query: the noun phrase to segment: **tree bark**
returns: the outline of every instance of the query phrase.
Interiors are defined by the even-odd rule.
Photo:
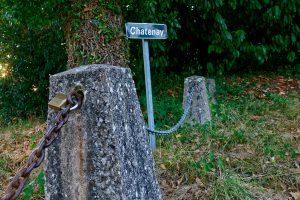
[[[126,55],[127,49],[127,45],[124,34],[122,30],[123,24],[123,20],[119,6],[113,1],[105,0],[102,2],[98,0],[89,0],[85,3],[82,3],[82,0],[71,1],[70,5],[72,14],[69,14],[67,18],[66,17],[65,30],[66,44],[68,56],[68,67],[71,68],[86,64],[108,64],[118,66],[127,66],[128,61],[127,60],[128,56]]]

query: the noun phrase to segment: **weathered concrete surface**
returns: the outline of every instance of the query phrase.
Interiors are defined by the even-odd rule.
[[[206,122],[211,120],[211,115],[208,102],[208,97],[206,87],[206,81],[204,77],[198,76],[192,76],[185,79],[184,84],[183,104],[183,108],[185,106],[187,99],[189,95],[190,89],[191,88],[193,83],[195,84],[195,92],[193,96],[192,103],[190,110],[190,114],[188,116],[186,120],[186,123],[188,123],[192,125],[197,124],[203,124]]]
[[[210,103],[217,104],[216,95],[216,89],[215,80],[213,79],[206,79],[206,83],[208,92],[209,100],[212,102]]]
[[[153,160],[149,147],[148,136],[145,130],[145,126],[130,69],[128,69],[105,65],[88,65],[73,69],[50,77],[50,99],[58,93],[67,93],[75,86],[81,87],[85,95],[83,104],[80,110],[71,113],[69,121],[62,130],[61,134],[54,143],[47,151],[45,176],[46,178],[46,200],[82,200],[105,199],[119,200],[120,199],[149,199],[154,200],[162,198],[155,175]],[[51,124],[54,114],[52,110],[49,110],[48,119],[48,123]]]

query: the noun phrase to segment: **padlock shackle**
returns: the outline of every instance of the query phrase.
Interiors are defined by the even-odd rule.
[[[72,100],[76,103],[75,104],[74,106],[70,108],[70,111],[76,110],[79,106],[79,102],[76,100]]]

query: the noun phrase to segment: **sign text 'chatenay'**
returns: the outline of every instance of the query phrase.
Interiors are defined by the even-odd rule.
[[[126,34],[128,38],[135,39],[166,39],[167,37],[167,28],[165,24],[161,24],[145,23],[127,23],[125,24],[126,30]]]

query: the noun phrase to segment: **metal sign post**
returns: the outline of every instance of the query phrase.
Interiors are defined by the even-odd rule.
[[[149,52],[149,48],[148,41],[143,39],[142,42],[143,50],[144,68],[145,77],[146,89],[147,106],[148,122],[148,128],[154,130],[154,114],[153,110],[152,91],[151,76],[150,65]],[[151,134],[150,135],[150,148],[155,151],[156,145],[155,135]]]
[[[143,52],[144,66],[145,79],[146,89],[147,105],[148,121],[148,125],[150,130],[154,130],[154,115],[153,108],[152,93],[151,76],[150,65],[149,52],[149,48],[148,39],[166,39],[167,37],[167,28],[165,24],[140,23],[126,23],[125,28],[126,26],[126,34],[128,38],[135,39],[142,39]],[[150,134],[150,147],[152,151],[154,151],[156,147],[155,136],[156,135]]]

